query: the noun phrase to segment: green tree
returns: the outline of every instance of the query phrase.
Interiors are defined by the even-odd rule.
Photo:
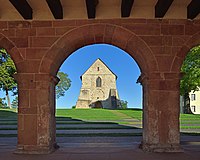
[[[0,108],[4,108],[6,105],[4,102],[5,98],[0,98]]]
[[[12,102],[12,107],[14,108],[18,108],[18,96],[15,96],[15,97]]]
[[[67,74],[63,72],[58,72],[58,73],[57,75],[60,80],[58,84],[56,86],[56,97],[57,99],[65,95],[65,93],[69,88],[71,85],[71,80],[69,79]]]
[[[13,76],[16,72],[16,69],[14,63],[11,58],[9,54],[7,54],[6,50],[2,48],[0,50],[0,89],[1,89],[6,92],[7,103],[9,108],[12,108],[9,95],[9,91],[14,92],[12,93],[16,94],[17,86],[17,84]]]
[[[120,104],[121,102],[122,109],[127,109],[128,103],[126,100],[120,100]]]
[[[198,45],[190,50],[185,59],[182,66],[181,71],[183,74],[183,76],[180,83],[180,92],[181,94],[184,98],[184,113],[191,113],[190,108],[190,106],[189,101],[190,103],[189,97],[189,93],[192,91],[198,91],[200,86],[200,45]]]

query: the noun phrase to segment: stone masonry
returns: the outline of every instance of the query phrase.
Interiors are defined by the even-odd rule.
[[[121,107],[119,98],[116,86],[116,82],[117,76],[100,60],[102,59],[97,59],[81,77],[82,82],[82,86],[81,88],[79,97],[76,106],[76,108],[101,108],[114,109],[119,108]]]
[[[83,46],[100,43],[110,44],[118,47],[127,52],[137,63],[141,70],[140,81],[143,87],[143,138],[141,147],[146,151],[180,151],[179,113],[180,95],[179,91],[181,74],[180,69],[184,59],[191,48],[200,44],[200,20],[172,19],[116,19],[72,20],[46,20],[0,21],[0,46],[6,49],[13,59],[17,69],[17,74],[15,77],[18,83],[19,98],[18,119],[18,140],[17,151],[21,153],[48,153],[54,151],[56,146],[55,113],[55,86],[58,81],[56,75],[64,60],[75,51]]]

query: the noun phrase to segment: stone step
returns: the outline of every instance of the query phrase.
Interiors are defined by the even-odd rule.
[[[80,130],[78,129],[76,130],[57,130],[56,133],[59,134],[98,134],[96,133],[100,134],[113,133],[117,134],[115,133],[140,133],[143,131],[140,129],[98,129],[82,130],[84,129]],[[17,134],[17,130],[0,130],[0,134]]]

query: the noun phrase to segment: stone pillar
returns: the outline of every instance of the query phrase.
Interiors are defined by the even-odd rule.
[[[157,152],[181,152],[180,143],[179,121],[180,109],[179,103],[180,99],[179,87],[180,85],[179,74],[167,73],[153,73],[147,77],[143,75],[139,79],[143,86],[143,140],[141,146],[144,151]]]
[[[20,74],[15,75],[18,85],[19,98],[18,117],[18,143],[16,153],[32,154],[36,154],[49,153],[55,150],[57,146],[56,143],[56,131],[55,108],[55,86],[58,82],[58,78],[51,76],[47,74]]]

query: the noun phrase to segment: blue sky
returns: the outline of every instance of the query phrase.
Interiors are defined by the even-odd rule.
[[[117,81],[117,87],[120,99],[128,101],[128,108],[142,108],[142,86],[136,83],[137,79],[140,74],[140,70],[137,64],[132,57],[122,50],[114,46],[105,44],[94,44],[96,45],[91,45],[83,47],[79,49],[73,53],[65,60],[60,69],[60,71],[67,73],[72,82],[69,89],[66,93],[64,97],[60,97],[56,102],[56,108],[70,108],[75,105],[78,98],[81,86],[81,81],[80,76],[94,63],[96,59],[100,58],[111,70],[113,72],[118,76]],[[0,90],[0,98],[5,97],[5,93]],[[13,98],[11,96],[11,101]],[[12,95],[12,93],[9,94]]]
[[[137,64],[132,57],[122,50],[114,46],[105,44],[97,44],[95,45],[91,45],[80,48],[67,58],[60,68],[60,71],[67,73],[72,82],[69,90],[67,91],[65,96],[58,99],[56,104],[57,108],[70,108],[75,105],[78,98],[81,86],[81,81],[80,76],[94,63],[96,59],[100,58],[118,77],[117,82],[117,87],[120,99],[128,101],[128,107],[133,108],[142,108],[142,89],[141,85],[136,83],[137,79],[140,74],[140,70]]]

